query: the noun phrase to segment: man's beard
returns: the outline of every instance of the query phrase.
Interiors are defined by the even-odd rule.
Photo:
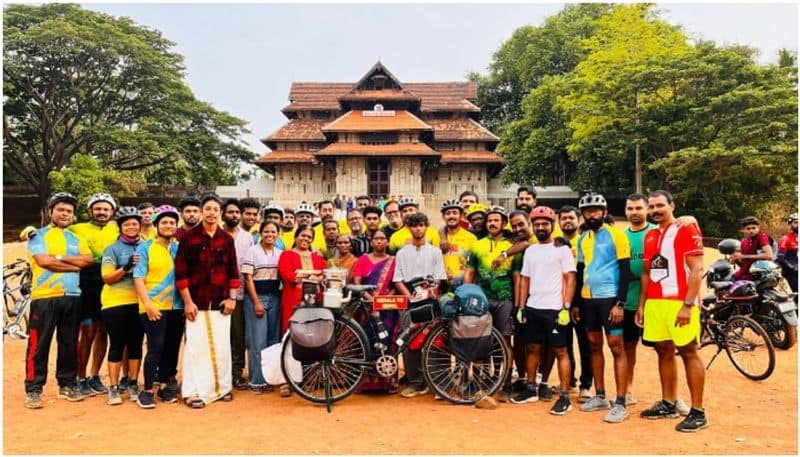
[[[593,231],[597,231],[598,230],[602,227],[604,222],[602,218],[600,219],[586,219],[586,223],[589,228]]]
[[[227,227],[228,226],[230,228],[234,228],[239,225],[239,220],[237,219],[229,219],[231,220],[226,220],[224,221]]]
[[[570,236],[577,232],[577,227],[569,228],[563,228],[562,226],[561,230],[563,234]]]
[[[550,236],[550,232],[538,231],[534,234],[539,242],[543,242],[547,240]]]
[[[523,210],[527,213],[530,213],[532,210],[532,208],[528,205],[524,203],[520,204],[517,204],[515,208],[517,210]]]

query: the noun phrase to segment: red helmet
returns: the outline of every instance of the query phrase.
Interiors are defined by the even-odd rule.
[[[539,218],[543,218],[547,219],[551,221],[551,223],[555,223],[556,219],[556,215],[553,209],[549,207],[545,206],[536,206],[531,212],[529,217],[531,221]]]

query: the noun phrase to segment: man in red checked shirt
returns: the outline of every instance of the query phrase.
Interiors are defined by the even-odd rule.
[[[235,308],[237,290],[240,284],[239,273],[234,241],[219,225],[222,201],[215,195],[207,195],[201,199],[201,223],[187,230],[180,242],[175,261],[175,284],[184,302],[184,310],[186,317],[186,337],[182,368],[183,380],[181,391],[186,404],[193,408],[202,408],[207,404],[219,399],[226,401],[232,400],[232,377],[230,335],[230,324],[231,314]]]

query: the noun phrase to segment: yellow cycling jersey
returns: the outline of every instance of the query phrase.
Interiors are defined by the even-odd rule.
[[[111,221],[102,227],[91,222],[79,223],[68,227],[68,230],[86,241],[96,264],[100,264],[102,259],[103,253],[107,247],[116,242],[119,235],[119,230],[116,222]]]
[[[174,258],[177,253],[178,243],[175,239],[171,241],[168,248],[156,241],[148,240],[138,246],[136,251],[140,256],[140,260],[133,270],[133,278],[143,278],[148,295],[154,308],[160,310],[183,309],[183,302],[175,287],[174,272]],[[144,304],[137,300],[139,304],[139,313],[145,313]]]
[[[470,251],[473,245],[477,240],[474,234],[465,229],[459,227],[455,234],[446,233],[446,238],[448,245],[448,250],[443,256],[445,270],[449,278],[458,278],[463,276],[466,269]]]
[[[132,305],[138,303],[138,299],[134,288],[132,270],[125,274],[121,280],[113,284],[104,284],[101,293],[101,298],[102,310],[124,305]],[[136,245],[128,245],[119,240],[104,250],[101,266],[101,272],[102,276],[106,276],[126,265],[129,259],[134,253],[136,249]]]
[[[142,231],[140,233],[140,239],[143,241],[149,240],[153,240],[155,239],[157,235],[157,231],[155,227],[153,227],[150,231],[146,232]]]
[[[388,249],[390,253],[394,253],[398,251],[407,244],[411,244],[412,240],[412,236],[410,230],[406,225],[404,227],[393,233],[389,241]],[[440,247],[440,238],[438,231],[429,226],[426,228],[425,235],[426,240],[435,247]]]
[[[55,256],[60,255],[64,256],[91,255],[89,247],[85,240],[71,232],[52,225],[48,225],[37,230],[37,234],[28,241],[28,248],[32,273],[32,286],[31,299],[55,298],[65,296],[80,296],[79,272],[57,272],[43,268],[35,261],[34,256],[40,254]]]

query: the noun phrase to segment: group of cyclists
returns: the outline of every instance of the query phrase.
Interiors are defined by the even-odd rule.
[[[347,270],[349,283],[376,285],[375,295],[412,295],[405,283],[415,277],[433,277],[441,291],[465,284],[479,284],[489,301],[493,324],[513,351],[516,380],[509,373],[497,400],[518,404],[556,399],[549,412],[560,416],[571,410],[575,395],[582,412],[605,411],[604,421],[617,424],[628,418],[628,407],[637,403],[633,387],[637,345],[642,339],[657,350],[663,398],[639,415],[648,419],[685,417],[675,428],[689,433],[709,426],[702,403],[704,372],[697,350],[700,334],[698,299],[702,269],[702,235],[693,216],[675,217],[673,197],[665,191],[628,195],[624,209],[629,228],[615,228],[604,196],[589,192],[576,205],[555,209],[538,205],[534,187],[519,187],[514,210],[485,205],[471,190],[444,202],[440,209],[442,228],[437,230],[412,196],[373,205],[368,197],[358,197],[347,211],[329,200],[288,209],[274,203],[263,207],[254,198],[223,200],[215,195],[183,198],[178,206],[145,204],[119,207],[112,195],[95,193],[88,201],[89,222],[73,224],[79,203],[72,194],[60,192],[48,199],[50,224],[26,233],[33,275],[25,383],[27,408],[41,408],[51,341],[57,329],[57,397],[72,401],[106,393],[108,405],[120,405],[126,396],[143,408],[180,401],[192,408],[202,408],[215,400],[232,401],[234,390],[249,390],[258,396],[279,387],[281,397],[291,396],[289,387],[267,384],[261,369],[261,351],[280,341],[295,307],[301,303],[303,279],[322,279],[311,272],[334,266]],[[430,393],[420,372],[420,350],[404,351],[405,387],[399,395],[410,398]],[[676,397],[676,351],[685,365],[691,398],[691,406]],[[605,391],[603,341],[611,351],[616,393]],[[366,379],[362,390],[398,391],[402,380]],[[404,312],[375,312],[390,334],[407,318]],[[796,266],[797,216],[782,246],[793,245]],[[176,378],[181,343],[184,347],[181,385]],[[108,385],[102,383],[99,369],[107,355]],[[553,365],[557,372],[557,384],[548,384]],[[577,340],[579,358],[575,358],[573,340]],[[147,353],[141,351],[146,334]]]

